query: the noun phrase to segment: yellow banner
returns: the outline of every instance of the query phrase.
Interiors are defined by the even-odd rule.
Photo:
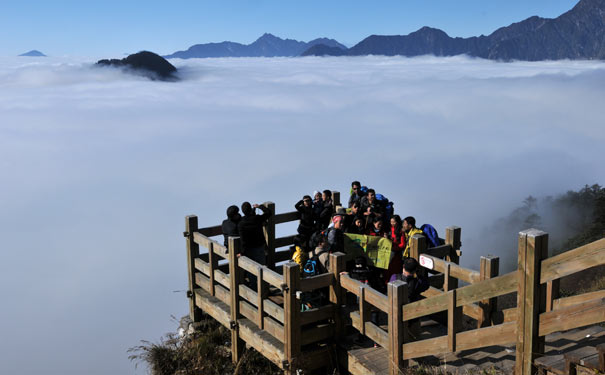
[[[391,257],[392,241],[383,237],[370,236],[345,233],[344,240],[344,248],[347,255],[347,259],[353,259],[357,256],[364,255],[370,260],[372,265],[378,268],[388,269]]]

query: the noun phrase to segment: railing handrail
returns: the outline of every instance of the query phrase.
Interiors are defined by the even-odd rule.
[[[605,238],[593,242],[565,252],[546,259],[542,261],[540,279],[540,283],[544,283],[564,277],[583,270],[589,268],[605,263]]]

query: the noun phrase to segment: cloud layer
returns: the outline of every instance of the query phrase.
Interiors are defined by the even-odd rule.
[[[186,289],[185,245],[181,235],[186,214],[198,214],[201,227],[220,223],[229,204],[273,200],[279,212],[289,211],[301,195],[327,187],[347,193],[350,181],[358,179],[395,201],[395,212],[431,223],[442,232],[447,225],[460,225],[463,233],[463,264],[477,268],[478,256],[491,251],[482,247],[485,224],[507,213],[528,195],[546,195],[605,181],[602,105],[605,100],[605,64],[598,62],[499,63],[469,58],[357,58],[210,59],[173,61],[184,80],[177,83],[153,82],[112,69],[93,68],[90,61],[15,58],[0,60],[0,239],[0,291],[6,302],[1,311],[0,373],[107,374],[133,373],[125,351],[141,339],[154,340],[175,328],[169,317],[185,315],[187,301],[182,290]]]

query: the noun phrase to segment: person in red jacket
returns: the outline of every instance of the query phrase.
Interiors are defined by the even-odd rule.
[[[378,218],[375,218],[372,227],[368,230],[367,235],[373,236],[389,238],[389,235],[383,229],[383,223],[382,219]]]
[[[399,215],[393,215],[391,218],[391,227],[390,238],[392,241],[392,247],[391,260],[388,268],[385,273],[385,281],[387,284],[393,275],[399,273],[403,266],[403,251],[406,246],[406,239],[405,235],[402,231],[402,221]]]

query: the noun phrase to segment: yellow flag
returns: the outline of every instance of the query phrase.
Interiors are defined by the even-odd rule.
[[[344,248],[347,256],[347,260],[353,259],[357,256],[364,255],[370,260],[372,265],[378,268],[388,269],[391,257],[392,244],[392,240],[382,237],[370,236],[345,233],[344,240]]]

